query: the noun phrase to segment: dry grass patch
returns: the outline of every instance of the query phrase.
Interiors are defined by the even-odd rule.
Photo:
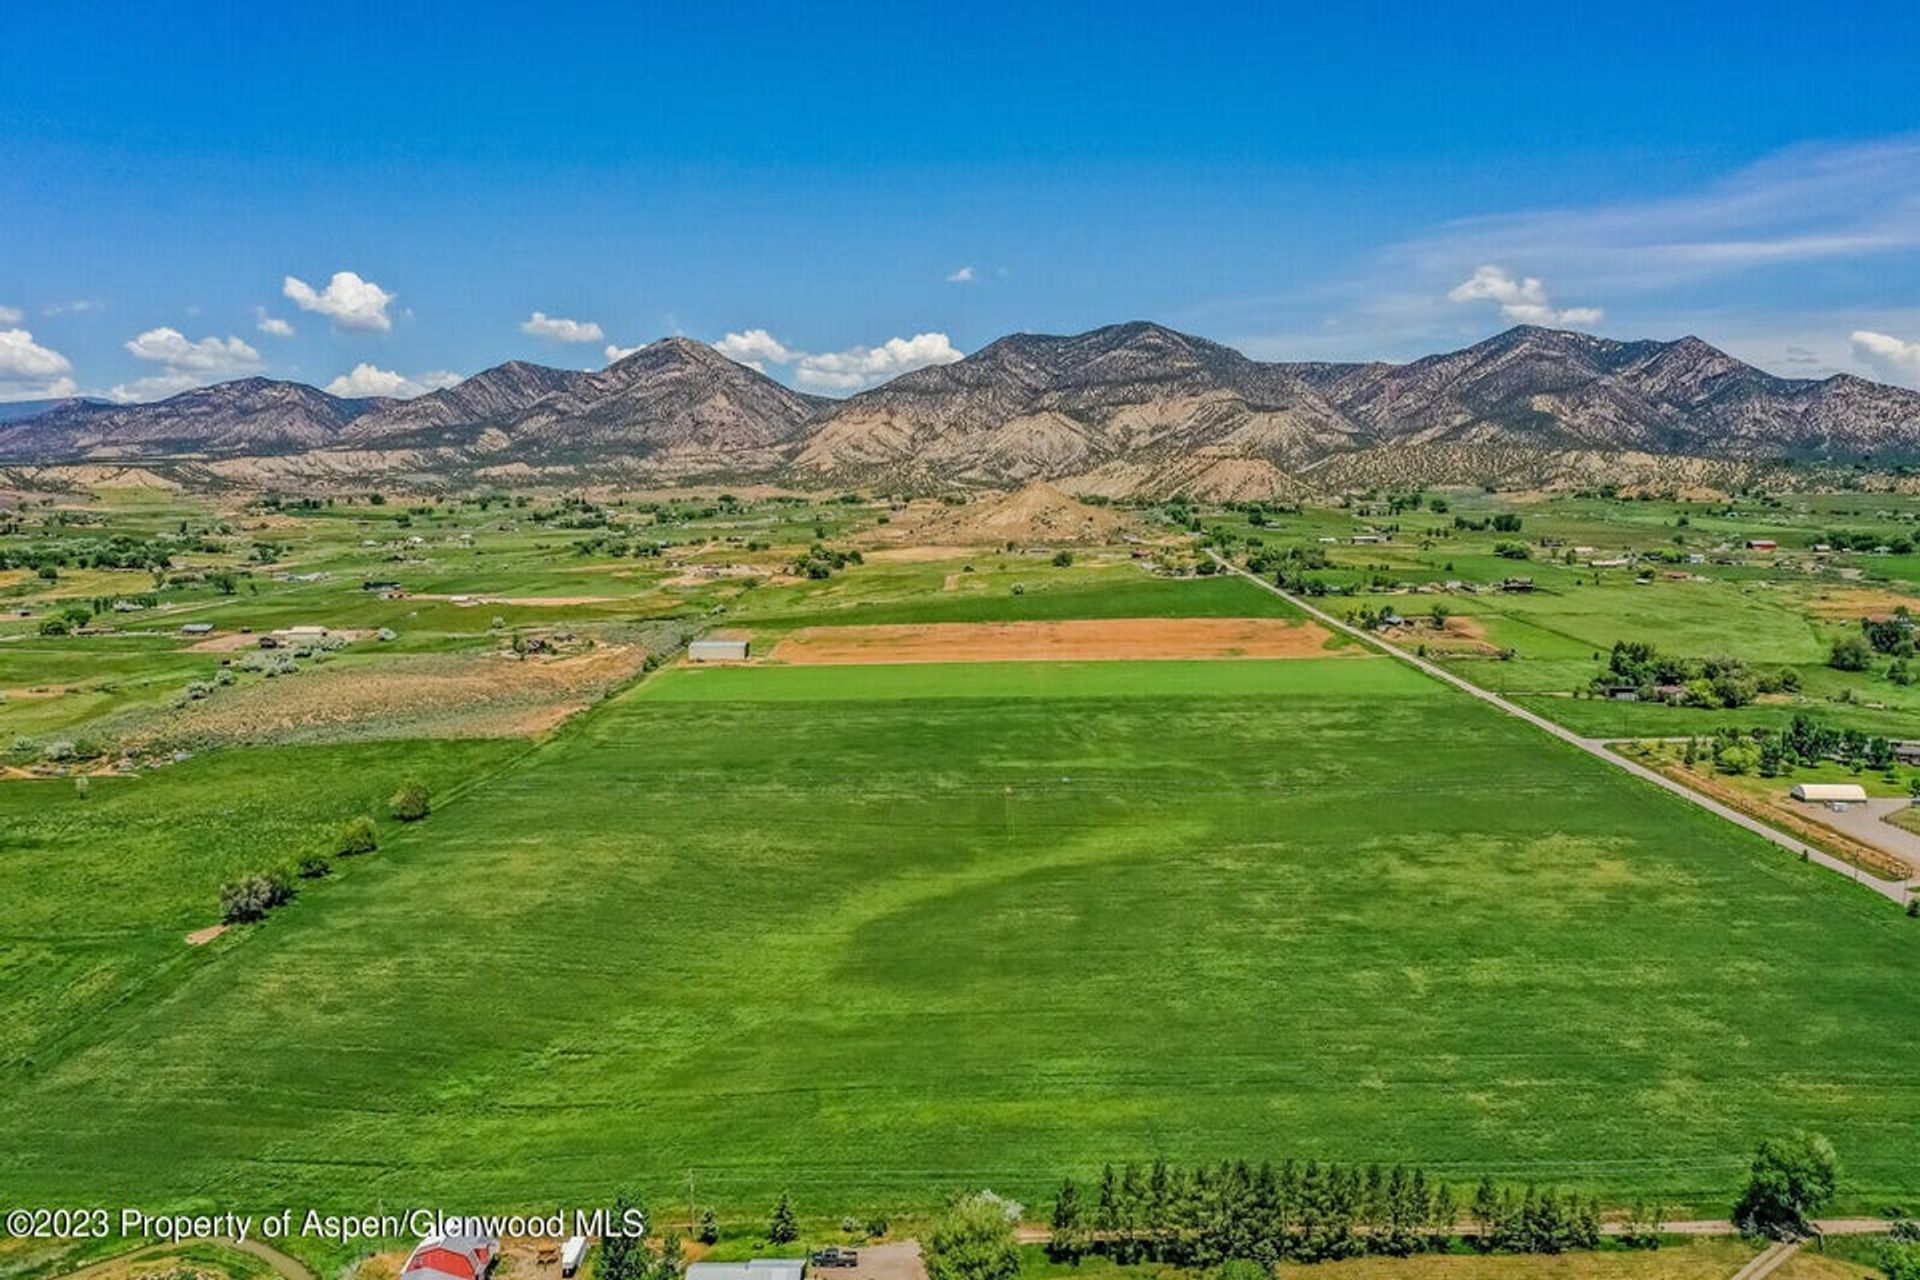
[[[1326,657],[1330,634],[1316,623],[1264,618],[1141,618],[1133,619],[882,625],[800,629],[778,642],[770,659],[796,665],[835,665],[1025,661],[1248,659]]]
[[[370,663],[320,665],[294,674],[233,687],[174,710],[128,734],[131,745],[152,746],[173,742],[310,741],[365,737],[426,736],[469,738],[535,736],[550,730],[638,671],[646,655],[638,646],[614,645],[566,656],[517,658],[507,654],[397,656]]]

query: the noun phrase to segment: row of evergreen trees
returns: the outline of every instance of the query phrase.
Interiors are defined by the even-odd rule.
[[[1096,1252],[1122,1262],[1154,1261],[1189,1267],[1208,1267],[1239,1258],[1264,1263],[1330,1261],[1369,1253],[1400,1257],[1451,1248],[1464,1214],[1472,1221],[1468,1239],[1482,1251],[1550,1253],[1597,1247],[1601,1220],[1597,1202],[1531,1186],[1519,1191],[1484,1178],[1464,1205],[1453,1187],[1416,1168],[1288,1162],[1251,1168],[1246,1161],[1185,1169],[1158,1160],[1149,1166],[1106,1167],[1097,1186],[1084,1192],[1070,1177],[1063,1182],[1054,1203],[1050,1252],[1061,1261]]]

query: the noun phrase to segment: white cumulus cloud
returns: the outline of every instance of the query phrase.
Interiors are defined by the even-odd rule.
[[[772,336],[767,330],[757,328],[726,335],[714,348],[729,358],[763,371],[768,364],[788,368],[795,382],[808,387],[832,391],[853,391],[922,367],[952,363],[964,358],[944,333],[921,333],[909,338],[894,337],[876,346],[857,345],[837,352],[811,353],[793,349]]]
[[[794,363],[795,379],[802,384],[826,389],[849,390],[881,381],[923,367],[953,363],[963,358],[944,333],[922,333],[907,339],[895,337],[876,347],[857,346],[841,352],[801,355]]]
[[[977,282],[978,276],[976,268],[971,265],[963,265],[946,276],[946,281],[949,283],[964,284]]]
[[[1517,323],[1540,325],[1573,325],[1597,323],[1604,315],[1599,308],[1581,307],[1557,309],[1550,302],[1543,282],[1537,277],[1518,278],[1503,267],[1489,264],[1478,267],[1469,279],[1454,287],[1446,297],[1453,302],[1492,301],[1498,303],[1504,317]]]
[[[62,397],[76,394],[77,387],[70,375],[72,367],[70,361],[60,353],[35,342],[30,331],[15,327],[0,330],[0,401]]]
[[[286,320],[268,315],[264,307],[255,307],[256,327],[258,331],[276,337],[292,337],[295,332],[293,326]]]
[[[616,363],[638,352],[643,349],[644,344],[628,347],[622,347],[615,344],[608,344],[604,349],[606,359],[609,364]]]
[[[283,294],[302,310],[329,316],[337,329],[356,332],[387,331],[392,327],[386,309],[396,296],[349,270],[334,273],[324,290],[317,291],[305,281],[290,275],[284,278]]]
[[[241,338],[209,336],[195,342],[171,327],[163,326],[143,332],[123,345],[137,360],[161,366],[163,371],[109,389],[108,397],[123,403],[156,400],[233,376],[257,372],[263,363],[258,352]]]
[[[579,343],[600,342],[605,338],[600,324],[590,321],[584,322],[558,317],[550,317],[536,310],[520,327],[522,332],[532,336],[543,337],[567,343]]]
[[[789,364],[796,358],[796,354],[788,349],[763,328],[755,328],[740,333],[728,332],[714,348],[731,359],[758,369],[767,364]]]
[[[1858,355],[1886,376],[1913,385],[1920,385],[1920,341],[1904,340],[1895,336],[1870,330],[1858,330],[1851,333],[1851,343]]]
[[[257,350],[237,337],[221,338],[210,336],[194,342],[174,328],[162,326],[142,333],[124,344],[126,350],[140,360],[163,365],[175,371],[218,375],[253,371],[261,366],[261,358]]]
[[[349,373],[338,376],[326,385],[325,390],[332,395],[349,398],[377,397],[411,398],[453,385],[463,380],[459,374],[442,370],[411,377],[393,371],[380,369],[370,363],[361,362]]]

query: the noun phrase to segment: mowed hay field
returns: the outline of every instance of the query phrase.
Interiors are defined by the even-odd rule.
[[[789,1187],[809,1214],[932,1207],[946,1190],[985,1186],[1040,1204],[1060,1175],[1127,1158],[1412,1160],[1455,1176],[1563,1180],[1621,1200],[1646,1192],[1718,1212],[1760,1135],[1805,1126],[1830,1134],[1846,1159],[1849,1190],[1875,1204],[1920,1193],[1916,926],[1887,904],[1381,657],[1265,660],[673,668],[595,710],[250,933],[231,935],[110,1003],[26,998],[35,1018],[68,1020],[0,1064],[0,1183],[18,1203],[524,1207],[597,1202],[620,1184],[667,1196],[696,1170],[702,1199],[753,1216]],[[145,849],[76,805],[62,842],[137,861]],[[159,814],[192,778],[183,766],[140,781]],[[9,1018],[42,975],[23,963],[0,996]]]

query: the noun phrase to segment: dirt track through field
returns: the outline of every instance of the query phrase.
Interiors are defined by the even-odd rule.
[[[771,660],[798,665],[908,664],[1013,661],[1063,661],[1298,658],[1328,656],[1329,632],[1318,624],[1267,618],[1135,618],[1130,619],[851,626],[801,629],[781,640],[771,652]]]

